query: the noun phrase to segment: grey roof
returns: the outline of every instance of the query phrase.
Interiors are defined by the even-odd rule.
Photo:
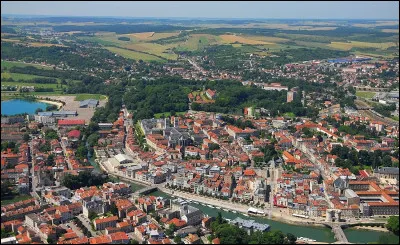
[[[333,184],[335,188],[344,189],[346,188],[346,180],[345,180],[341,178],[337,178],[334,182]]]
[[[53,114],[53,112],[38,112],[38,116],[52,116]]]
[[[76,115],[77,113],[77,111],[49,111],[45,112],[38,112],[38,115],[41,116],[61,116]]]
[[[124,161],[128,161],[132,162],[133,160],[131,157],[125,154],[118,154],[114,156],[116,160],[120,163]]]
[[[358,196],[354,191],[350,189],[346,189],[345,191],[345,195],[352,198],[358,197]]]
[[[212,171],[220,171],[220,167],[216,166],[214,166],[209,170]]]
[[[379,167],[379,168],[374,170],[375,173],[384,174],[395,174],[399,175],[399,168],[393,167]]]
[[[76,115],[77,113],[77,111],[52,111],[54,116],[59,116],[72,115]]]
[[[261,231],[266,231],[271,227],[267,224],[263,224],[255,222],[255,220],[246,220],[239,217],[238,217],[230,222],[236,225],[240,226],[247,229],[253,229]]]

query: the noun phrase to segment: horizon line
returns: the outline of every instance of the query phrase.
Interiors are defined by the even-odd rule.
[[[139,19],[143,18],[148,19],[178,19],[197,20],[201,19],[220,20],[239,20],[237,19],[244,20],[382,20],[395,21],[399,21],[399,19],[372,18],[359,19],[359,18],[355,19],[347,18],[302,18],[298,17],[292,18],[286,17],[288,18],[267,18],[259,17],[255,18],[247,17],[239,17],[235,18],[231,17],[153,17],[149,16],[143,17],[119,16],[85,16],[81,15],[77,16],[65,15],[48,15],[26,14],[1,14],[1,17],[11,16],[22,17],[61,17],[80,18],[85,17],[85,18],[89,17],[96,18],[111,18],[128,19],[126,18],[133,19]]]

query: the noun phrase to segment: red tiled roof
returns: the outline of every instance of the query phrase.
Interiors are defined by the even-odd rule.
[[[79,138],[80,136],[80,131],[78,130],[72,130],[68,133],[68,137],[71,138]]]
[[[118,219],[118,217],[116,216],[113,216],[109,217],[101,219],[97,219],[93,222],[97,224],[108,222],[115,221],[119,220]]]
[[[85,124],[85,120],[75,119],[66,119],[64,120],[59,120],[58,123],[59,126],[78,125],[83,125]]]

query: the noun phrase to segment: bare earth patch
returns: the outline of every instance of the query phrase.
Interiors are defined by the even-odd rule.
[[[85,120],[85,123],[88,124],[93,116],[95,111],[95,108],[79,108],[80,103],[79,101],[75,101],[75,96],[42,96],[41,99],[49,98],[53,100],[59,100],[65,102],[65,105],[59,110],[63,110],[67,111],[71,110],[73,111],[77,111],[78,115],[78,116],[74,117],[70,117],[70,119],[81,119]],[[104,107],[105,103],[108,101],[106,100],[100,100],[99,103],[98,107]]]

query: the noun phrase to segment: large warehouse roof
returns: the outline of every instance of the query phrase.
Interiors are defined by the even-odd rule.
[[[116,160],[120,163],[128,162],[132,162],[133,160],[133,158],[125,154],[119,154],[114,156]]]

